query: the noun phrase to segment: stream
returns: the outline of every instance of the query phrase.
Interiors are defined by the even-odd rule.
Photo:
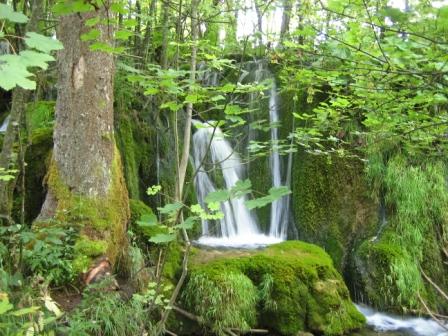
[[[448,336],[448,332],[436,322],[428,318],[412,317],[401,316],[383,313],[366,306],[360,304],[356,306],[361,313],[366,317],[367,321],[368,329],[352,334],[352,336],[374,336],[372,335],[391,336]]]

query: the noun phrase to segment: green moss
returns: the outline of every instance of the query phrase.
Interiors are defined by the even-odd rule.
[[[193,256],[190,279],[200,279],[195,281],[204,281],[205,287],[222,288],[221,283],[224,274],[237,274],[248,278],[259,290],[257,295],[248,289],[231,303],[237,302],[241,295],[247,296],[251,293],[251,302],[257,302],[258,322],[252,321],[251,327],[264,327],[275,333],[279,333],[283,335],[295,335],[299,331],[310,331],[327,335],[341,335],[347,331],[361,327],[364,323],[364,319],[351,302],[348,291],[341,277],[335,269],[329,256],[317,246],[297,241],[289,241],[284,243],[271,246],[262,251],[234,251],[215,253],[204,251],[199,251]],[[188,285],[183,295],[185,299],[195,296],[195,302],[208,302],[207,308],[212,311],[218,311],[222,316],[233,313],[225,311],[226,307],[233,310],[233,305],[215,306],[213,302],[209,302],[209,288],[203,294],[198,288],[198,284]],[[203,316],[202,308],[194,304],[188,307],[198,314]],[[240,316],[251,315],[251,306],[244,312],[239,312]],[[206,317],[206,324],[213,324],[213,320]],[[268,291],[266,287],[266,277],[270,278]],[[212,294],[223,299],[222,295],[227,295],[226,293]],[[186,305],[190,305],[188,301],[184,299]],[[224,328],[225,324],[218,327]]]
[[[119,147],[123,156],[124,173],[126,178],[126,182],[130,198],[139,199],[140,197],[139,183],[138,162],[136,156],[136,144],[134,140],[132,128],[132,124],[129,118],[124,117],[120,119],[120,123],[117,132],[117,136]]]
[[[24,193],[25,199],[25,223],[31,223],[37,217],[40,211],[46,195],[46,191],[43,185],[44,180],[50,160],[51,152],[53,147],[52,128],[37,128],[28,136],[28,144],[25,155],[26,168],[25,173],[25,189]],[[22,193],[19,183],[15,192],[15,198],[13,210],[13,216],[18,223],[21,219]]]
[[[377,237],[363,243],[356,253],[356,265],[358,273],[358,277],[363,284],[364,297],[374,306],[399,311],[410,309],[424,310],[418,295],[434,310],[445,313],[448,309],[448,304],[438,296],[433,287],[426,282],[420,271],[420,266],[431,279],[437,279],[438,285],[445,290],[448,290],[447,268],[443,261],[441,251],[445,243],[438,230],[445,231],[447,227],[448,201],[448,192],[445,181],[446,173],[445,165],[441,162],[428,162],[419,165],[411,164],[404,157],[397,156],[389,160],[383,169],[378,170],[381,174],[379,178],[380,186],[386,193],[386,204],[388,212],[388,220],[385,224],[384,232],[379,232]]]
[[[102,240],[97,240],[89,239],[91,238],[85,236],[81,236],[77,241],[75,244],[74,249],[75,249],[75,253],[83,255],[90,257],[95,257],[103,255],[106,252],[107,248],[107,242]]]
[[[51,192],[56,201],[56,208],[53,218],[58,222],[66,223],[79,229],[79,238],[75,245],[79,248],[75,249],[74,266],[75,270],[82,270],[90,262],[91,256],[101,252],[108,256],[113,265],[119,256],[120,257],[127,248],[126,225],[129,219],[129,204],[126,188],[121,170],[121,162],[118,150],[116,150],[113,163],[111,168],[112,178],[108,194],[104,197],[92,198],[75,194],[71,192],[59,177],[58,169],[54,161],[51,161],[46,178],[49,192]],[[39,222],[33,225],[41,225]]]
[[[148,206],[142,201],[134,199],[130,199],[129,201],[131,217],[131,224],[136,225],[137,221],[144,215],[152,215],[153,213],[152,209]]]
[[[166,251],[166,255],[163,270],[163,274],[169,281],[175,282],[176,276],[177,276],[181,266],[183,254],[183,251],[181,245],[177,243],[171,243],[168,247]]]
[[[360,160],[334,157],[315,156],[302,151],[296,155],[292,179],[293,207],[297,228],[301,239],[317,244],[325,249],[333,259],[337,268],[343,270],[350,252],[353,247],[358,245],[361,241],[375,232],[378,220],[376,204],[369,198],[367,184],[363,177],[363,165]]]

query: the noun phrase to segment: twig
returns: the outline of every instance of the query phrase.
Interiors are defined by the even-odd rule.
[[[444,321],[439,320],[432,312],[421,297],[419,292],[417,295],[420,301],[426,310],[429,315],[430,315],[432,319],[444,329],[448,331],[448,327],[442,322]]]
[[[429,278],[426,274],[420,266],[420,270],[425,279],[445,298],[448,302],[448,295],[436,284]]]
[[[196,322],[199,324],[203,324],[203,320],[202,318],[187,311],[177,306],[173,306],[172,309],[176,312],[191,320]]]
[[[224,330],[226,331],[224,332],[226,332],[231,336],[239,336],[230,329],[228,328]]]
[[[235,328],[230,328],[230,330],[243,334],[269,334],[269,330],[265,329],[255,329],[243,330],[245,331]]]
[[[172,336],[179,336],[173,332],[170,331],[165,329],[165,333]]]

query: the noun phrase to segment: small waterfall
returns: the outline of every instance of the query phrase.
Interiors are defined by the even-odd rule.
[[[278,149],[278,141],[279,143],[278,130],[279,117],[278,110],[278,94],[274,80],[270,91],[269,104],[269,115],[271,127],[271,146],[270,163],[272,178],[272,183],[273,187],[279,187],[283,185],[282,176],[282,170],[280,156]],[[283,196],[282,198],[273,202],[271,208],[270,228],[269,235],[275,237],[283,239],[286,238],[288,223],[288,206],[289,198]]]
[[[193,155],[195,168],[198,170],[195,181],[196,191],[199,203],[206,209],[205,198],[210,192],[213,192],[220,188],[230,189],[242,178],[243,172],[243,168],[239,157],[230,144],[225,138],[219,127],[214,128],[207,124],[199,121],[193,121],[197,129],[193,136]],[[278,239],[274,239],[260,233],[256,219],[254,217],[244,204],[247,198],[245,196],[236,198],[221,203],[221,210],[224,214],[224,218],[220,219],[216,228],[212,227],[213,223],[208,220],[202,220],[202,230],[203,236],[199,239],[199,243],[209,245],[243,246],[264,245],[281,241]],[[212,173],[222,173],[223,186],[216,187],[217,182],[212,179]],[[219,166],[220,172],[216,170]]]
[[[8,115],[5,119],[0,127],[0,131],[1,133],[5,133],[9,124],[10,119],[10,115]]]

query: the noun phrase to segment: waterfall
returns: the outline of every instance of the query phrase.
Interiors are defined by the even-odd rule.
[[[223,186],[219,186],[220,188],[231,189],[242,177],[244,168],[238,155],[233,149],[230,143],[225,139],[223,134],[219,127],[215,128],[205,123],[198,121],[193,121],[197,129],[193,136],[193,159],[195,167],[197,171],[195,182],[196,191],[199,203],[204,208],[206,209],[205,198],[209,193],[217,190],[216,181],[213,180],[213,173],[222,173]],[[206,220],[202,220],[202,230],[203,236],[199,239],[199,243],[210,245],[243,246],[246,245],[263,245],[281,241],[278,239],[274,239],[260,233],[256,219],[247,208],[244,203],[247,199],[246,195],[221,203],[221,210],[225,216],[214,224],[218,224],[216,228],[212,227],[213,222]]]
[[[8,115],[5,119],[0,127],[0,132],[5,133],[7,129],[9,123],[10,117],[10,115]]]
[[[283,185],[281,164],[279,151],[278,150],[278,144],[279,140],[278,135],[278,125],[279,121],[278,106],[278,96],[275,81],[273,81],[269,98],[269,118],[271,126],[271,144],[270,165],[272,177],[272,183],[273,187],[279,187]],[[283,239],[286,238],[288,222],[288,207],[289,197],[282,197],[281,199],[274,201],[271,205],[270,228],[269,235],[275,237]]]

